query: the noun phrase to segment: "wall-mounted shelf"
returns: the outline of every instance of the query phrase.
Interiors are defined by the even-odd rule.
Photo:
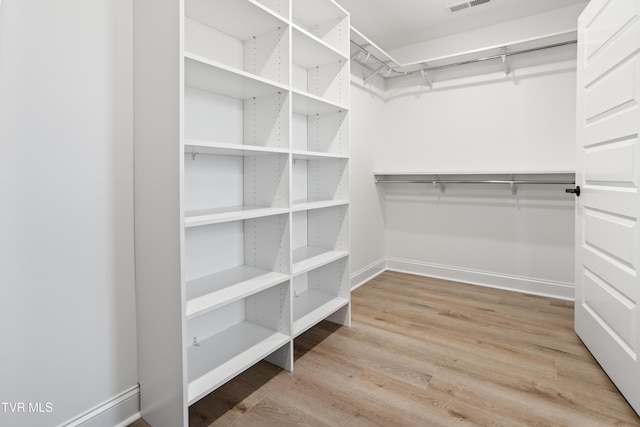
[[[430,87],[433,83],[430,73],[442,69],[488,61],[494,61],[501,66],[505,76],[510,74],[511,70],[509,59],[511,56],[577,44],[577,31],[569,31],[537,38],[517,41],[507,45],[494,46],[445,56],[429,57],[407,63],[401,63],[354,28],[351,28],[351,58],[360,64],[371,73],[363,78],[364,82],[378,74],[385,78],[401,77],[416,74],[421,75]]]
[[[556,172],[513,172],[503,173],[483,172],[463,173],[459,172],[447,173],[374,173],[374,176],[376,184],[427,184],[440,189],[443,193],[447,185],[452,184],[495,184],[507,186],[511,189],[512,194],[516,194],[519,185],[571,185],[575,184],[575,172],[570,172],[566,171]]]

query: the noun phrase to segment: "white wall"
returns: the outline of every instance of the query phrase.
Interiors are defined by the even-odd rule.
[[[470,31],[400,47],[387,52],[402,64],[418,63],[428,60],[495,47],[507,46],[537,38],[573,32],[577,29],[577,18],[588,2],[584,2],[551,11],[480,28]]]
[[[135,320],[133,237],[132,94],[131,0],[2,0],[0,15],[0,193],[3,199],[0,214],[0,262],[2,346],[0,352],[0,402],[26,404],[25,412],[12,412],[8,405],[0,405],[0,424],[10,426],[51,426],[71,421],[137,385]],[[131,408],[138,409],[135,395],[119,408],[85,425],[113,425],[131,415]],[[29,413],[29,402],[38,411]]]
[[[471,172],[572,171],[575,167],[575,60],[516,69],[508,79],[501,72],[457,79],[436,81],[432,89],[391,80],[387,85],[384,127],[387,141],[380,145],[375,158],[375,170],[387,172]],[[563,186],[520,187],[514,197],[508,187],[451,185],[442,193],[431,186],[386,185],[384,195],[387,254],[390,268],[470,282],[568,298],[572,297],[573,271],[574,201],[572,196],[565,194]]]
[[[352,285],[356,286],[384,269],[385,255],[385,228],[383,214],[383,203],[373,177],[375,160],[377,149],[386,142],[381,127],[386,120],[385,113],[384,91],[379,87],[385,84],[376,78],[370,85],[362,85],[362,71],[357,64],[353,64],[352,72],[350,122],[351,164],[351,257]]]
[[[391,81],[387,87],[388,102],[385,110],[386,140],[381,146],[376,163],[376,170],[455,171],[558,171],[575,169],[575,60],[556,64],[539,66],[525,70],[517,69],[507,79],[502,72],[455,80],[436,80],[432,91],[424,86],[399,87],[400,81]]]

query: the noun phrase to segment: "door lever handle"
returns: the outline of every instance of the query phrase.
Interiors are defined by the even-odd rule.
[[[576,186],[575,189],[565,189],[565,192],[568,193],[572,193],[576,195],[578,197],[580,196],[581,192],[580,186]]]

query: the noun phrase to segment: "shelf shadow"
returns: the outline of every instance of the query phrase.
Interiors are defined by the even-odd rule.
[[[297,337],[294,342],[294,362],[297,361],[303,357],[311,350],[322,342],[343,326],[326,320],[324,320]]]

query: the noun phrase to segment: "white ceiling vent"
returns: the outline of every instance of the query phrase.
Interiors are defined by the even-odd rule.
[[[452,13],[456,12],[483,4],[490,2],[492,0],[472,0],[470,1],[466,1],[447,6],[447,7]]]

